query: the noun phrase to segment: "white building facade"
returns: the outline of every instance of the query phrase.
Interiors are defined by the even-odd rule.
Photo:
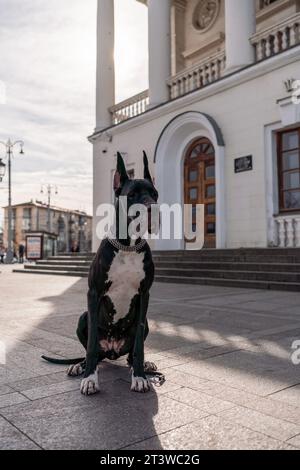
[[[89,138],[94,147],[94,251],[100,243],[96,235],[98,204],[113,202],[112,181],[115,168],[117,151],[121,152],[132,176],[142,177],[142,151],[146,149],[162,204],[205,204],[205,246],[211,248],[270,247],[300,247],[300,0],[145,0],[149,21],[149,89],[121,103],[114,103],[114,5],[112,0],[98,0],[97,114],[94,134]],[[159,250],[181,250],[187,248],[184,240],[157,240],[153,247]]]

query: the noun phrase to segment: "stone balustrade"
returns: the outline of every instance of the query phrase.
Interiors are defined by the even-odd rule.
[[[197,90],[216,81],[225,75],[226,61],[225,51],[221,51],[184,70],[168,79],[167,84],[169,88],[169,99],[172,100]],[[256,58],[256,62],[269,58],[292,47],[300,44],[300,13],[296,13],[278,24],[253,35],[250,41],[255,49]],[[109,108],[112,118],[112,124],[115,125],[144,113],[147,109],[149,105],[149,91],[147,90]]]
[[[201,88],[221,78],[225,69],[226,62],[225,57],[225,51],[216,54],[200,62],[196,65],[186,69],[183,71],[173,76],[168,80],[168,84],[170,91],[170,99],[174,99]]]
[[[275,218],[275,239],[277,240],[276,245],[281,248],[287,248],[300,247],[300,214],[294,215],[279,216]]]
[[[122,122],[139,115],[145,112],[149,103],[149,94],[148,90],[143,92],[136,95],[113,106],[109,110],[112,116],[112,124],[116,125]]]
[[[300,13],[296,13],[280,23],[267,29],[257,33],[251,37],[251,43],[255,48],[256,62],[266,59],[297,45],[300,44]]]

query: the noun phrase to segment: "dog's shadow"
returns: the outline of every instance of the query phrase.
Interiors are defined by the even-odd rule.
[[[87,415],[85,419],[87,427],[94,437],[94,442],[92,446],[95,449],[105,449],[109,450],[124,449],[132,449],[136,450],[141,449],[147,450],[156,449],[162,449],[156,427],[159,423],[154,422],[158,419],[158,394],[154,385],[151,386],[151,391],[147,393],[139,393],[130,391],[131,379],[131,373],[128,367],[123,364],[113,363],[105,361],[101,364],[99,372],[100,393],[92,396],[82,397],[86,404],[92,405],[85,408]]]

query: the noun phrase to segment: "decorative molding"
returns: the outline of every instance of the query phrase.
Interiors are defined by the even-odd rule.
[[[203,33],[209,30],[214,24],[219,14],[220,10],[220,0],[199,0],[194,10],[193,14],[193,18],[192,22],[193,26],[198,32]]]
[[[284,81],[284,85],[287,92],[288,93],[292,93],[294,89],[293,86],[293,85],[295,81],[295,79],[293,78],[291,78]]]
[[[186,8],[187,4],[187,0],[173,0],[173,6],[178,10],[184,11]]]
[[[256,16],[257,20],[257,23],[260,23],[273,16],[279,12],[284,10],[289,7],[295,5],[295,0],[277,0],[276,2],[272,3],[269,5],[265,6],[259,10],[258,11]]]
[[[216,178],[216,209],[217,227],[216,236],[217,248],[226,248],[226,205],[225,152],[224,142],[220,128],[212,117],[200,112],[191,111],[180,114],[172,119],[163,130],[157,143],[155,154],[156,161],[155,165],[156,171],[156,185],[160,194],[161,199],[168,204],[174,204],[174,202],[183,204],[184,198],[182,171],[182,166],[183,158],[189,145],[197,138],[201,136],[208,138],[214,146],[215,154]],[[170,239],[166,241],[162,240],[157,240],[155,248],[158,250],[171,249],[183,249],[188,247],[183,240]],[[169,184],[170,178],[170,170],[172,173],[172,185]]]
[[[219,46],[223,44],[225,40],[225,35],[222,31],[207,40],[201,43],[201,46],[196,48],[190,49],[186,51],[185,50],[182,54],[185,59],[188,59],[196,55],[199,55],[214,47],[215,47]]]
[[[171,101],[165,103],[149,110],[142,114],[126,121],[118,125],[113,125],[102,131],[96,132],[88,138],[92,143],[98,140],[102,132],[108,130],[113,135],[125,132],[130,128],[139,126],[176,111],[210,97],[228,90],[237,86],[265,75],[285,66],[299,61],[300,46],[289,49],[282,53],[263,61],[234,72],[209,85]]]
[[[183,122],[186,118],[201,119],[207,122],[207,127],[209,124],[214,132],[215,136],[218,146],[225,147],[225,143],[223,135],[221,130],[214,118],[206,113],[202,113],[198,111],[187,111],[177,115],[168,122],[162,130],[158,139],[154,153],[154,163],[156,163],[157,159],[158,148],[163,137],[168,128],[176,121],[179,121],[179,119]]]
[[[113,137],[112,134],[107,131],[104,131],[101,135],[100,139],[98,139],[102,142],[111,143],[113,141]]]
[[[283,127],[286,127],[300,123],[300,102],[299,104],[295,104],[295,103],[292,96],[288,96],[288,97],[281,99],[277,100],[277,105],[278,103],[281,119],[281,120]]]

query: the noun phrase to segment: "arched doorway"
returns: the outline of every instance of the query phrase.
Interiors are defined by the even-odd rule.
[[[216,202],[215,159],[215,153],[214,148],[210,140],[206,137],[202,137],[193,142],[189,147],[186,154],[184,162],[184,203],[193,205],[194,208],[198,204],[203,204],[205,207],[204,232],[205,248],[216,248]],[[193,230],[196,230],[196,213],[193,209]]]
[[[215,242],[216,248],[226,248],[226,216],[225,167],[225,145],[222,133],[216,122],[211,116],[195,111],[190,111],[180,114],[167,123],[165,127],[161,133],[156,146],[154,159],[155,167],[156,186],[158,190],[160,202],[171,206],[174,204],[184,205],[184,161],[190,146],[198,140],[200,136],[209,140],[214,149],[215,163],[215,181],[216,227]],[[184,239],[172,239],[170,240],[158,239],[155,244],[155,249],[160,250],[182,250],[187,248]]]

